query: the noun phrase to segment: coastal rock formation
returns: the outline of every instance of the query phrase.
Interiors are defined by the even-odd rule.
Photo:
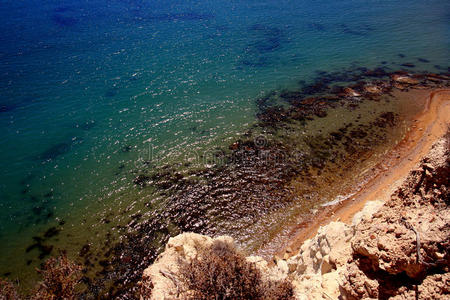
[[[387,202],[376,201],[368,202],[363,209],[353,217],[352,224],[333,222],[320,228],[316,236],[304,242],[298,253],[284,259],[275,259],[274,264],[270,264],[261,257],[250,256],[245,259],[255,266],[264,276],[264,280],[278,282],[289,280],[293,288],[293,296],[297,299],[441,299],[450,297],[450,219],[449,202],[450,154],[449,146],[450,132],[435,144],[431,151],[409,175]],[[179,279],[179,260],[192,260],[197,254],[198,244],[209,247],[217,240],[233,244],[231,237],[219,237],[215,239],[197,234],[185,233],[170,239],[165,251],[154,264],[145,270],[142,285],[149,288],[152,299],[185,299],[176,292]]]
[[[169,239],[164,252],[159,256],[155,263],[144,271],[141,287],[141,298],[146,299],[202,299],[207,298],[213,285],[216,291],[222,294],[228,294],[228,299],[234,299],[233,295],[246,299],[250,297],[256,299],[263,299],[265,295],[271,295],[270,299],[292,299],[292,285],[286,279],[288,271],[286,263],[273,267],[269,267],[268,262],[261,257],[257,256],[244,257],[237,249],[232,238],[227,236],[222,236],[215,238],[193,233],[184,233]],[[193,283],[198,289],[194,290],[190,287]],[[235,285],[243,285],[233,290]],[[233,285],[233,281],[240,283]]]
[[[370,219],[373,214],[379,210],[383,203],[380,201],[373,201],[367,203],[361,212],[355,215],[351,226],[342,222],[332,222],[327,225],[320,228],[316,236],[304,242],[298,254],[293,256],[287,260],[289,265],[297,265],[293,272],[293,282],[297,299],[336,299],[341,295],[342,277],[341,273],[344,271],[349,261],[351,261],[353,252],[351,245],[351,241],[355,234],[355,227],[363,220]]]
[[[152,298],[157,299],[169,299],[177,296],[177,291],[176,280],[172,280],[173,276],[172,274],[178,274],[179,268],[178,259],[182,258],[187,259],[192,259],[196,254],[195,244],[212,245],[212,238],[206,236],[193,233],[184,233],[173,238],[170,238],[163,254],[159,256],[155,263],[145,270],[143,276],[144,280],[149,280],[147,284],[152,284]]]
[[[341,287],[349,299],[372,298],[379,298],[408,299],[416,297],[420,299],[435,299],[450,295],[449,280],[450,257],[449,252],[450,241],[449,184],[450,173],[449,134],[447,138],[439,140],[417,169],[411,171],[408,177],[401,187],[394,193],[389,201],[369,220],[362,221],[355,229],[355,234],[351,241],[353,253],[351,260],[342,274],[344,283]]]

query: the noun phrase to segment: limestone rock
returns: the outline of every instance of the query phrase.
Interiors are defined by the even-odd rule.
[[[373,270],[381,270],[394,275],[404,272],[411,278],[420,278],[429,267],[428,263],[433,263],[439,258],[438,249],[445,246],[450,238],[450,215],[447,210],[448,190],[442,183],[448,180],[450,172],[448,151],[444,145],[437,143],[428,156],[433,156],[436,151],[440,151],[441,155],[434,155],[441,158],[433,159],[429,158],[420,166],[411,172],[403,185],[379,211],[372,219],[363,220],[355,229],[355,235],[352,241],[352,247],[354,252],[369,259]],[[419,242],[419,252],[416,251]]]
[[[369,219],[384,205],[383,201],[370,201],[368,202],[367,202],[362,210],[356,213],[352,219],[352,225],[355,226],[365,219]]]
[[[356,264],[350,264],[339,273],[343,278],[342,283],[340,287],[343,291],[343,299],[377,299],[379,296],[378,290],[379,288],[379,283],[375,280],[369,278],[364,272],[360,270]]]
[[[299,254],[292,258],[298,260],[297,272],[299,273],[316,274],[325,273],[336,267],[334,266],[344,264],[351,253],[351,249],[348,242],[353,235],[353,229],[349,226],[341,222],[332,222],[329,224],[320,228],[316,236],[309,240],[305,241],[300,250]]]
[[[383,90],[379,86],[375,85],[366,85],[365,87],[364,85],[364,90],[366,93],[373,94],[381,94]]]
[[[177,274],[178,270],[178,259],[184,259],[189,260],[196,256],[196,244],[212,244],[213,239],[207,236],[191,233],[183,233],[183,234],[170,238],[166,245],[165,250],[150,267],[144,270],[143,277],[148,280],[153,284],[152,293],[152,299],[173,299],[177,297],[177,289],[176,285],[172,279],[170,274]]]

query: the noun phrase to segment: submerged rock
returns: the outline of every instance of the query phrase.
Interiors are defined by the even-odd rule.
[[[134,178],[133,183],[140,186],[146,186],[149,181],[150,181],[150,177],[143,174],[141,174]]]
[[[383,90],[382,89],[382,88],[376,85],[373,85],[369,84],[365,86],[364,85],[364,90],[366,93],[373,94],[381,94]]]
[[[394,74],[391,77],[392,80],[397,83],[403,84],[407,84],[414,85],[419,84],[419,82],[418,80],[406,75]]]
[[[354,89],[347,87],[348,88],[344,88],[343,91],[346,96],[355,97],[359,97],[362,95],[354,90]]]

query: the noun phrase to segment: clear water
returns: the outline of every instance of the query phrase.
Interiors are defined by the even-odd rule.
[[[64,236],[57,237],[61,247],[79,249],[82,244],[108,229],[98,229],[109,214],[116,225],[124,221],[117,212],[135,203],[132,209],[143,210],[142,200],[154,197],[152,191],[138,189],[133,183],[137,168],[151,155],[156,165],[177,162],[197,151],[226,147],[256,122],[256,98],[272,90],[294,87],[300,80],[309,81],[319,70],[330,71],[359,66],[374,67],[385,61],[393,70],[407,62],[415,64],[415,70],[437,72],[447,71],[450,51],[450,3],[443,1],[311,1],[212,1],[117,1],[4,1],[0,2],[0,170],[0,271],[12,277],[26,278],[40,262],[35,252],[26,250],[33,238],[64,219]]]

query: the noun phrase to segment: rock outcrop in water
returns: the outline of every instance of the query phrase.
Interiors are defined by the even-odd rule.
[[[279,281],[287,280],[292,283],[295,299],[442,299],[450,296],[450,215],[449,204],[450,152],[449,148],[450,132],[446,136],[435,143],[431,151],[409,175],[387,202],[375,201],[367,203],[363,210],[354,216],[352,224],[333,222],[320,228],[316,236],[304,242],[298,253],[290,257],[277,258],[272,265],[262,258],[253,256],[247,257],[247,261],[253,263],[266,278]],[[145,270],[142,285],[151,287],[151,299],[177,299],[179,261],[192,259],[197,256],[196,243],[207,247],[216,240],[206,236],[190,233],[185,233],[171,239],[155,263]],[[219,237],[218,240],[233,241],[228,237]]]

